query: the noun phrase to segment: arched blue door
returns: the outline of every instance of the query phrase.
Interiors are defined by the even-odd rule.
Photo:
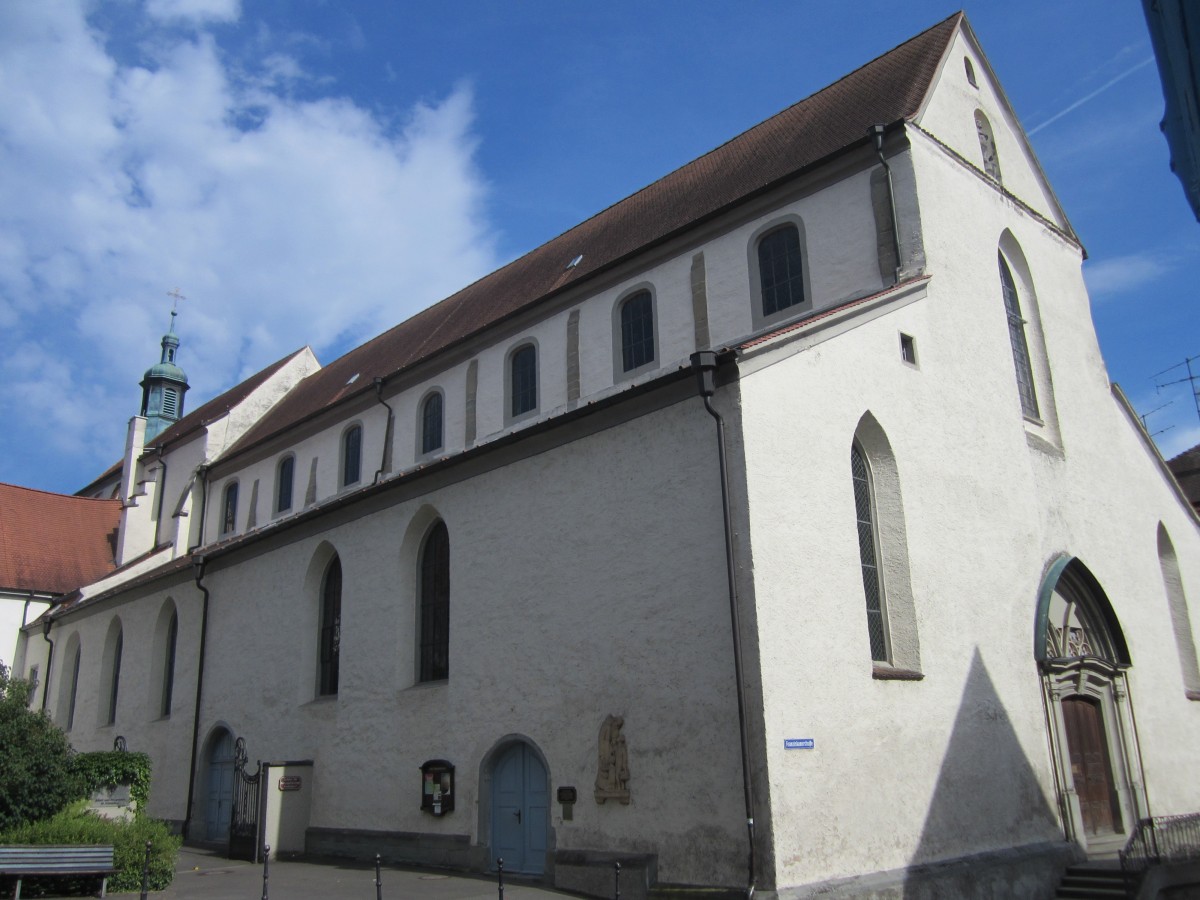
[[[525,743],[516,743],[502,751],[494,764],[492,782],[492,819],[493,857],[503,858],[505,871],[536,875],[544,873],[548,827],[548,780],[546,770],[537,754]]]
[[[217,842],[228,842],[233,802],[234,746],[232,734],[224,730],[211,739],[207,771],[206,840]]]

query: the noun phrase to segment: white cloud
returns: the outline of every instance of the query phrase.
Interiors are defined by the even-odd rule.
[[[473,162],[472,94],[465,86],[437,104],[417,106],[400,131],[345,98],[298,101],[276,86],[306,76],[294,60],[280,53],[249,74],[226,62],[211,35],[154,33],[141,50],[157,62],[138,66],[111,57],[79,7],[66,4],[1,4],[0,11],[0,233],[0,411],[10,426],[0,438],[0,479],[36,483],[40,474],[22,470],[18,444],[59,445],[69,438],[97,472],[120,454],[125,420],[137,412],[141,372],[158,359],[158,340],[168,321],[167,289],[182,288],[180,360],[194,385],[188,408],[293,349],[311,343],[325,361],[494,268],[494,247],[481,210],[485,186]],[[174,15],[200,19],[237,14],[236,2],[170,3]],[[94,440],[82,451],[75,439],[82,427]],[[147,9],[161,17],[168,4],[159,1]]]
[[[1150,285],[1168,273],[1173,267],[1172,261],[1161,253],[1137,253],[1096,261],[1086,261],[1083,272],[1092,300],[1102,300],[1117,295],[1139,290]]]
[[[151,18],[162,21],[189,21],[197,23],[214,22],[234,22],[240,17],[240,0],[147,0],[146,11]]]

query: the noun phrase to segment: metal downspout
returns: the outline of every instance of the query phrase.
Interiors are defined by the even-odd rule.
[[[902,269],[899,225],[895,197],[892,171],[883,153],[884,134],[886,126],[882,124],[873,124],[868,128],[868,132],[874,140],[875,148],[885,173],[888,195],[889,209],[893,231],[893,247],[895,255],[895,268],[893,278],[893,284],[898,283],[901,269]]]
[[[755,837],[753,793],[750,771],[745,692],[741,644],[739,606],[735,579],[736,567],[729,497],[729,482],[725,443],[724,420],[710,403],[716,389],[717,356],[714,351],[706,350],[691,354],[690,361],[697,375],[699,393],[708,412],[716,421],[725,545],[727,577],[737,695],[742,775],[746,822],[749,840],[747,898],[751,898],[756,890],[755,871]]]
[[[49,634],[54,623],[47,613],[47,617],[43,623],[43,638],[50,646],[48,653],[41,708],[42,712],[46,712],[52,668],[54,648],[54,642],[50,639]]]
[[[385,438],[380,467],[376,472],[373,479],[373,484],[378,484],[387,466],[394,428],[394,409],[381,397],[385,381],[384,377],[374,377],[374,385],[378,401],[388,410],[388,417],[385,432]]]
[[[161,468],[161,479],[158,486],[158,491],[157,508],[154,541],[155,550],[159,545],[161,534],[162,517],[167,475],[167,468],[163,453],[164,449],[162,444],[158,444],[156,449],[159,463]]]
[[[202,693],[205,665],[205,653],[210,592],[202,583],[206,561],[202,554],[197,554],[191,559],[194,569],[196,586],[203,594],[202,616],[197,679],[188,787],[185,817],[182,830],[184,839],[188,838],[192,817],[194,794]]]

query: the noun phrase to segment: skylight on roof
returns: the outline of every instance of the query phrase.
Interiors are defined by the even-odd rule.
[[[355,383],[359,377],[360,373],[356,373],[350,377],[346,383],[348,385]]]
[[[579,254],[572,259],[566,267],[567,271],[576,267],[581,263],[583,258],[583,254]]]

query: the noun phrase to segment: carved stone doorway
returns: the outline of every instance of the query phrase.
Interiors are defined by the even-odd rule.
[[[1039,594],[1035,654],[1041,676],[1056,788],[1065,835],[1091,853],[1110,852],[1120,847],[1129,828],[1140,818],[1149,814],[1126,672],[1132,665],[1120,625],[1104,591],[1089,570],[1077,559],[1063,556],[1050,566]]]

